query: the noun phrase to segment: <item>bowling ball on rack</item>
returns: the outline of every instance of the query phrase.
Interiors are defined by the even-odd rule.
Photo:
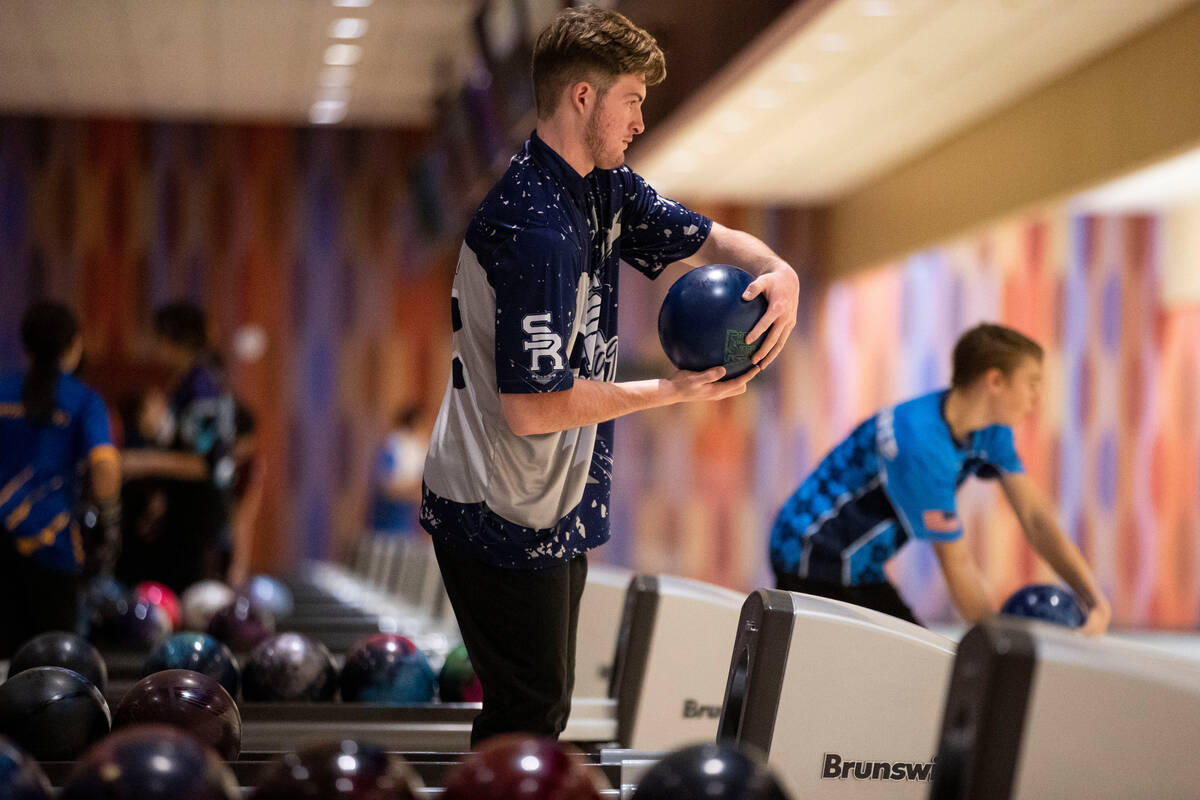
[[[352,648],[346,655],[340,678],[341,697],[344,701],[399,705],[430,702],[436,693],[437,679],[424,655],[411,640],[397,634],[377,633],[367,637]]]
[[[247,701],[294,702],[303,701],[331,701],[337,690],[338,675],[336,665],[328,648],[322,643],[296,632],[284,632],[265,639],[251,652],[242,673],[243,698]]]
[[[741,296],[755,278],[736,266],[713,264],[688,271],[672,284],[660,308],[658,328],[661,345],[671,362],[680,370],[701,371],[722,365],[726,368],[725,381],[748,371],[753,365],[750,359],[762,344],[762,336],[752,344],[746,344],[745,337],[767,310],[767,300],[761,294],[746,302]]]
[[[460,643],[448,653],[438,677],[439,696],[442,702],[453,703],[482,701],[482,688],[464,644]]]
[[[161,583],[150,581],[145,581],[135,586],[133,593],[134,597],[146,600],[162,608],[170,620],[174,630],[180,629],[182,625],[182,613],[179,599],[169,587]]]
[[[594,773],[577,753],[566,746],[553,741],[524,734],[505,734],[486,739],[478,750],[465,756],[448,774],[442,800],[599,800],[599,773]]]
[[[238,597],[229,605],[217,611],[208,623],[207,633],[228,645],[236,653],[249,651],[273,634],[275,629],[274,619],[267,611],[254,608],[248,599]]]
[[[115,602],[91,634],[92,640],[103,646],[146,653],[171,634],[172,626],[167,613],[159,606],[147,600],[130,595]]]
[[[52,793],[51,785],[42,769],[30,755],[4,737],[0,737],[0,800],[50,800]]]
[[[681,748],[665,756],[642,777],[633,795],[633,800],[788,800],[784,790],[770,770],[733,745],[725,743],[704,743]]]
[[[20,646],[10,661],[8,675],[13,676],[30,668],[44,666],[55,666],[69,669],[81,675],[93,684],[103,693],[107,687],[107,667],[103,658],[93,645],[77,634],[63,631],[50,631],[33,637]]]
[[[220,581],[212,580],[205,580],[192,584],[184,591],[180,599],[184,629],[205,632],[214,614],[232,603],[236,596],[234,590]]]
[[[0,733],[8,737],[40,761],[75,760],[94,742],[107,735],[111,728],[111,717],[108,705],[97,687],[81,675],[71,670],[53,666],[42,666],[24,670],[0,684]]]
[[[193,736],[177,728],[164,725],[137,725],[117,731],[92,747],[75,767],[57,800],[240,800],[241,796],[234,774],[216,752]]]
[[[308,746],[297,753],[288,753],[269,770],[252,796],[253,800],[294,800],[298,798],[319,798],[323,800],[359,800],[415,800],[415,791],[424,785],[404,759],[377,746],[350,740]]]
[[[164,670],[177,669],[193,670],[217,680],[231,696],[237,697],[240,680],[240,667],[236,658],[227,646],[207,634],[192,632],[177,633],[159,645],[150,655],[144,664],[142,674],[147,675]]]
[[[257,574],[252,576],[239,587],[237,593],[241,596],[248,598],[254,606],[266,610],[278,620],[288,617],[294,611],[294,603],[291,591],[279,580],[271,576],[263,574]]]
[[[166,724],[185,730],[216,751],[225,760],[236,760],[240,752],[242,724],[240,713],[231,695],[214,678],[186,669],[170,669],[154,673],[139,680],[122,698],[113,717],[113,728],[118,729],[140,724]]]
[[[1077,628],[1083,625],[1086,620],[1087,614],[1072,592],[1060,586],[1041,584],[1034,584],[1019,589],[1006,600],[1001,609],[1000,614],[1043,621],[1070,628]]]

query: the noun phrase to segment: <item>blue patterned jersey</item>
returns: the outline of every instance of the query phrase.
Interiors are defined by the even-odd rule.
[[[969,475],[991,478],[1024,471],[1009,426],[996,425],[972,432],[966,444],[955,441],[942,411],[948,392],[943,389],[885,409],[865,421],[831,451],[785,503],[770,534],[770,557],[775,571],[846,586],[885,582],[884,565],[910,538],[934,541],[952,541],[963,535],[956,511],[956,490]]]
[[[421,523],[437,540],[460,546],[491,565],[532,569],[559,563],[608,540],[613,422],[546,434],[515,436],[502,415],[499,395],[570,390],[575,380],[613,381],[616,367],[618,266],[621,259],[652,279],[669,264],[695,254],[711,230],[711,221],[659,195],[627,166],[581,175],[534,134],[486,198],[470,224],[459,257],[451,297],[453,351],[450,375],[425,462]]]
[[[55,409],[48,425],[33,425],[26,419],[22,397],[25,373],[12,373],[0,376],[0,535],[12,536],[17,552],[59,572],[76,572],[84,563],[79,529],[73,513],[79,492],[78,470],[85,458],[116,457],[111,440],[107,410],[99,394],[72,376],[62,374],[57,383]]]

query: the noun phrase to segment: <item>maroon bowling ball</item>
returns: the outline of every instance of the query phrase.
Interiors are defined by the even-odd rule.
[[[274,619],[269,613],[254,607],[247,598],[236,598],[234,602],[216,612],[209,621],[207,633],[226,644],[236,653],[249,651],[274,633]]]
[[[45,666],[31,668],[11,677],[0,686],[0,734],[6,735],[40,761],[76,760],[92,743],[109,734],[111,724],[110,710],[98,688],[76,672],[59,667]]]
[[[137,725],[118,731],[92,747],[76,766],[57,800],[240,800],[241,795],[233,773],[216,752],[186,732],[170,726],[158,725]]]
[[[389,753],[377,746],[350,740],[311,746],[286,755],[270,769],[252,796],[253,800],[294,800],[298,798],[373,800],[415,800],[414,790],[422,787],[422,783],[405,761],[397,755]]]
[[[599,800],[600,796],[595,777],[581,758],[565,746],[550,740],[523,734],[506,734],[486,740],[477,751],[466,756],[448,775],[442,800]]]
[[[299,633],[285,632],[266,638],[250,654],[242,673],[242,692],[244,700],[275,702],[331,701],[336,693],[338,675],[336,665],[330,652],[325,645]]]
[[[183,669],[171,669],[156,672],[138,681],[124,696],[117,707],[113,721],[114,730],[140,724],[166,724],[185,730],[216,751],[225,760],[236,760],[240,752],[242,725],[241,715],[232,697],[216,679],[195,671]]]

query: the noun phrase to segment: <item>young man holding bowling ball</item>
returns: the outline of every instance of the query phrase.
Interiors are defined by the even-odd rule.
[[[475,214],[461,250],[451,298],[454,351],[449,382],[434,429],[424,472],[421,524],[432,536],[445,585],[483,689],[483,710],[473,724],[472,743],[509,731],[556,737],[566,724],[572,691],[577,617],[587,569],[585,552],[608,540],[613,418],[636,411],[686,401],[719,399],[743,393],[748,382],[776,357],[795,324],[799,281],[792,268],[751,235],[721,226],[659,195],[623,163],[625,148],[643,129],[641,109],[647,88],[665,77],[664,56],[653,38],[616,12],[588,7],[563,10],[539,36],[532,56],[538,127]],[[769,309],[746,339],[761,342],[754,370],[723,383],[724,367],[654,380],[616,382],[618,260],[654,279],[672,261],[737,263],[757,276],[744,297],[765,296]]]
[[[1057,524],[1054,508],[1028,476],[1016,451],[1012,428],[1034,410],[1041,387],[1043,351],[1040,345],[1012,328],[982,323],[963,334],[954,347],[952,386],[883,410],[862,423],[829,454],[783,505],[770,537],[770,557],[779,588],[851,602],[913,622],[917,620],[886,577],[883,566],[910,538],[932,543],[955,607],[969,624],[995,612],[984,577],[966,545],[956,510],[955,491],[968,476],[999,480],[1031,546],[1075,592],[1088,614],[1082,631],[1098,635],[1107,629],[1111,611],[1082,555]]]

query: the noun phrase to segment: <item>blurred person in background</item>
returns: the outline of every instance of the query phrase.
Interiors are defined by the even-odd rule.
[[[409,534],[417,530],[417,517],[421,496],[421,477],[429,440],[419,430],[421,407],[414,404],[399,408],[393,419],[392,427],[378,453],[373,466],[370,524],[373,533],[392,534]]]
[[[84,351],[78,323],[71,311],[61,304],[42,300],[27,308],[20,331],[29,363],[28,369],[0,376],[0,520],[0,602],[5,610],[0,616],[0,658],[8,658],[26,639],[49,630],[77,630],[79,621],[79,576],[86,566],[97,570],[112,566],[119,546],[119,492],[121,479],[118,455],[112,443],[107,409],[99,394],[72,376]],[[98,517],[90,541],[84,541],[75,513],[86,483],[79,478],[82,464]]]

